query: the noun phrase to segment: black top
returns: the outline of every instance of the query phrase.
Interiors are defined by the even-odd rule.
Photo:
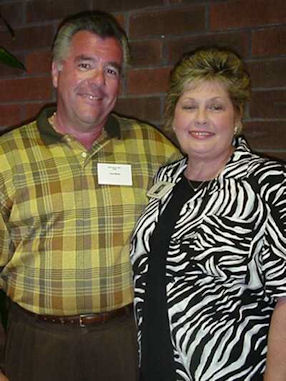
[[[143,316],[142,349],[142,359],[140,373],[140,381],[176,381],[173,351],[170,336],[169,320],[167,310],[166,285],[166,257],[172,233],[182,207],[195,193],[188,183],[187,179],[183,176],[182,180],[175,185],[172,196],[167,206],[160,217],[157,225],[150,240],[149,270],[148,271]]]

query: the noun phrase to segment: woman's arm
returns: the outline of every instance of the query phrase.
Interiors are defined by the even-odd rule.
[[[284,298],[280,298],[277,303],[273,313],[270,325],[268,340],[268,344],[266,366],[266,370],[264,376],[264,381],[286,381],[286,297]]]

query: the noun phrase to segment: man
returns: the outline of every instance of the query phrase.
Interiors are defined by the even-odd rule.
[[[9,319],[4,366],[3,370],[10,381],[45,381],[136,380],[137,368],[137,352],[132,307],[132,278],[129,260],[129,241],[134,223],[147,201],[146,193],[159,166],[179,155],[177,150],[160,132],[148,125],[112,114],[119,93],[121,73],[128,60],[128,46],[126,36],[111,16],[100,12],[89,12],[69,18],[61,25],[53,45],[52,80],[57,92],[57,109],[45,109],[35,121],[5,134],[0,140],[0,247],[1,285],[9,298]],[[2,380],[7,380],[3,373]]]

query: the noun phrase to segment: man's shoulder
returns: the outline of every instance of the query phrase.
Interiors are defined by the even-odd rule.
[[[124,116],[116,114],[113,114],[113,115],[117,120],[118,121],[121,128],[123,129],[127,128],[129,129],[130,127],[136,129],[144,129],[152,131],[154,130],[157,131],[157,128],[149,123],[135,118]]]
[[[119,121],[120,128],[121,138],[126,141],[130,141],[130,140],[134,142],[134,146],[138,147],[138,152],[144,150],[150,155],[158,156],[167,159],[162,162],[168,163],[172,162],[182,157],[181,151],[179,149],[170,138],[166,136],[164,132],[161,131],[156,127],[146,122],[131,118],[123,117],[119,117],[118,121]]]
[[[12,129],[6,132],[2,135],[0,137],[0,149],[2,153],[4,152],[8,152],[12,149],[16,149],[18,147],[23,147],[23,141],[32,139],[32,137],[38,135],[38,132],[37,125],[36,121],[32,121],[30,122],[22,125],[18,127]]]
[[[121,132],[124,138],[132,137],[142,139],[148,139],[152,138],[170,145],[174,147],[174,143],[168,138],[166,134],[157,127],[147,122],[143,121],[137,119],[118,115],[114,114],[119,123]]]
[[[31,120],[33,121],[28,122],[4,132],[0,137],[1,142],[6,140],[13,139],[19,136],[21,136],[33,131],[33,130],[37,129],[37,124],[36,120]]]

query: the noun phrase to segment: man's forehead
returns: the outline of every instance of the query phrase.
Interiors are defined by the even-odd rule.
[[[100,57],[109,62],[114,62],[118,65],[121,66],[123,62],[123,51],[122,47],[120,43],[116,38],[112,37],[107,37],[103,38],[92,32],[83,30],[78,32],[73,35],[69,49],[69,53],[68,56],[78,57],[83,56],[89,57],[89,59]]]
[[[113,37],[102,37],[95,33],[88,30],[82,30],[77,32],[72,36],[71,43],[73,45],[80,43],[84,46],[84,44],[89,44],[101,46],[109,46],[122,52],[122,47],[120,42],[117,38]]]

